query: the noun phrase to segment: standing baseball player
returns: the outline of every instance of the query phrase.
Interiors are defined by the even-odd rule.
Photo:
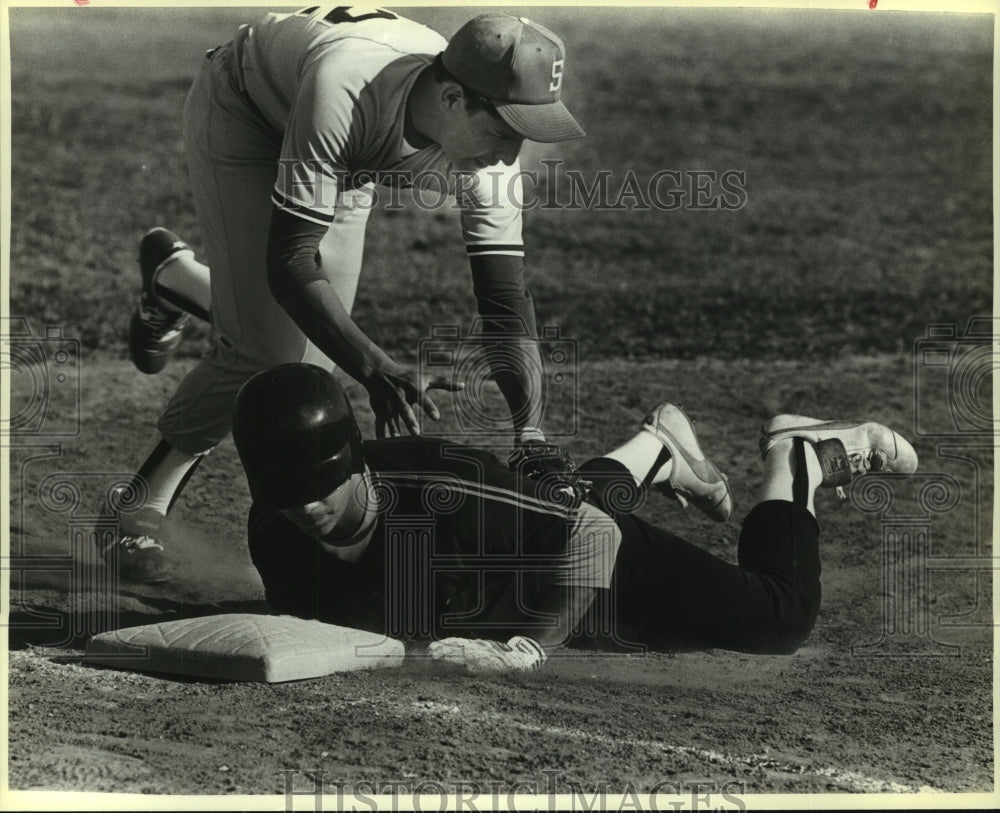
[[[585,135],[560,100],[566,56],[558,36],[526,18],[487,13],[466,23],[449,42],[430,29],[385,10],[314,6],[292,13],[271,13],[206,55],[184,108],[184,138],[194,198],[209,266],[202,265],[183,241],[162,227],[148,232],[139,248],[143,292],[130,329],[130,355],[141,372],[159,373],[177,346],[189,313],[211,321],[219,339],[183,380],[160,417],[154,442],[135,478],[147,492],[145,522],[124,517],[115,554],[121,576],[138,581],[162,581],[166,574],[160,525],[200,460],[229,433],[234,394],[252,374],[280,363],[304,361],[341,368],[367,388],[379,436],[419,432],[416,406],[434,420],[440,416],[428,390],[461,388],[447,377],[421,375],[415,366],[392,359],[350,317],[361,267],[364,236],[374,185],[440,188],[443,178],[461,205],[462,233],[471,265],[473,289],[493,351],[489,364],[512,413],[515,445],[542,441],[542,376],[532,300],[524,281],[519,154],[523,141],[557,142]]]
[[[918,461],[910,443],[887,427],[871,421],[830,422],[783,414],[764,423],[760,444],[765,473],[759,500],[743,523],[735,566],[633,515],[647,488],[658,490],[699,508],[715,521],[726,521],[733,511],[728,482],[700,449],[692,424],[682,410],[667,402],[654,408],[636,435],[603,457],[586,462],[579,470],[531,480],[512,473],[484,450],[431,438],[399,438],[362,442],[346,397],[330,373],[308,365],[288,364],[255,375],[241,390],[235,403],[233,433],[254,500],[249,519],[249,548],[270,604],[280,612],[399,635],[430,637],[429,656],[479,672],[539,668],[551,651],[565,644],[593,604],[619,644],[713,647],[760,653],[791,653],[810,635],[820,604],[820,562],[814,496],[817,487],[841,487],[868,471],[914,473]]]

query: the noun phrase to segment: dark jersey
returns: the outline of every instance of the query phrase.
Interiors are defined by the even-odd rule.
[[[634,479],[620,463],[602,458],[584,463],[578,471],[595,485],[589,500],[573,511],[540,497],[537,484],[520,480],[487,451],[434,439],[406,438],[364,443],[382,509],[370,545],[355,564],[337,558],[279,514],[266,515],[255,505],[250,514],[250,552],[273,608],[282,612],[385,633],[394,637],[457,636],[504,639],[532,618],[532,599],[545,585],[569,584],[604,587],[579,625],[577,642],[634,650],[649,647],[719,647],[751,652],[791,652],[809,635],[820,604],[818,525],[806,508],[779,500],[757,505],[746,518],[740,537],[737,564],[729,563],[629,512],[615,496],[634,491]]]
[[[278,513],[265,514],[255,505],[249,519],[250,555],[263,581],[268,602],[280,612],[407,637],[473,633],[478,637],[502,637],[531,614],[531,597],[547,583],[566,583],[573,569],[567,547],[580,533],[579,511],[540,497],[533,481],[521,479],[487,451],[426,436],[364,442],[364,452],[380,506],[372,540],[356,563],[343,561]]]

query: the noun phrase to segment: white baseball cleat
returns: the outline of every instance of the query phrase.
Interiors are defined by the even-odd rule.
[[[783,414],[770,419],[761,428],[760,449],[763,458],[779,441],[800,437],[814,445],[823,470],[824,479],[821,485],[839,488],[849,483],[853,477],[873,472],[912,474],[917,470],[918,460],[916,452],[907,440],[886,426],[872,421],[825,421],[797,415]]]
[[[676,498],[685,509],[689,502],[715,521],[724,522],[730,518],[733,509],[732,498],[727,479],[705,455],[699,447],[693,424],[680,407],[671,403],[663,403],[654,408],[643,420],[642,429],[653,434],[671,452],[672,468],[667,481],[651,486],[665,495]]]

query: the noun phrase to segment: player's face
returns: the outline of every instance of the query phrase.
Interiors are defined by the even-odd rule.
[[[320,539],[333,532],[352,506],[352,501],[357,499],[356,476],[347,480],[332,492],[319,500],[299,507],[283,509],[282,513],[307,535]]]
[[[524,138],[499,117],[494,111],[480,108],[470,112],[467,108],[465,99],[461,97],[459,102],[448,109],[448,126],[440,139],[440,146],[459,170],[472,172],[501,163],[512,165],[518,157]]]

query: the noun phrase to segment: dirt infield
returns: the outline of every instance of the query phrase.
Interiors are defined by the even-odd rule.
[[[115,452],[112,427],[124,421],[139,433],[139,414],[99,409],[106,386],[119,387],[141,404],[169,389],[170,380],[136,378],[126,362],[88,363],[82,405],[92,430],[67,446],[55,469],[77,488],[80,503],[61,512],[35,503],[48,475],[45,458],[21,463],[24,502],[15,502],[15,540],[32,557],[51,556],[49,570],[24,571],[11,616],[10,704],[10,788],[184,794],[273,794],[309,792],[315,770],[331,795],[342,785],[372,795],[374,787],[403,789],[470,786],[592,794],[604,784],[608,794],[710,785],[720,806],[727,793],[988,792],[992,787],[992,647],[987,590],[970,571],[928,569],[926,617],[909,617],[910,633],[886,641],[886,607],[909,595],[887,595],[882,558],[892,511],[868,514],[825,493],[820,502],[825,600],[816,629],[805,647],[793,656],[760,657],[718,651],[635,655],[577,651],[552,660],[540,674],[500,679],[431,675],[420,661],[386,673],[356,673],[284,685],[241,685],[167,678],[88,667],[80,660],[82,641],[101,626],[125,626],[210,613],[261,610],[261,590],[242,541],[241,516],[248,504],[231,443],[217,449],[176,512],[172,534],[177,579],[163,587],[122,587],[113,601],[92,587],[70,588],[70,572],[56,573],[73,528],[95,503],[87,496],[115,473],[96,474]],[[704,444],[733,480],[738,519],[750,508],[759,471],[755,432],[774,401],[831,415],[870,414],[905,428],[913,404],[880,394],[910,373],[907,358],[848,359],[816,375],[804,364],[643,363],[587,365],[581,373],[588,396],[582,435],[568,446],[578,459],[597,453],[597,437],[618,438],[638,422],[641,404],[671,389],[698,420]],[[989,516],[976,516],[971,499],[929,520],[933,554],[953,558],[969,553],[976,533],[990,534]],[[643,512],[730,557],[739,525],[718,526],[658,501]],[[924,474],[954,477],[967,495],[976,487],[992,493],[991,455],[977,452],[978,469],[953,464],[916,438]],[[893,483],[897,508],[918,495],[906,484]],[[664,590],[684,574],[664,574]],[[366,421],[357,387],[351,394]],[[441,429],[454,425],[446,410]],[[742,403],[726,393],[747,393]]]

